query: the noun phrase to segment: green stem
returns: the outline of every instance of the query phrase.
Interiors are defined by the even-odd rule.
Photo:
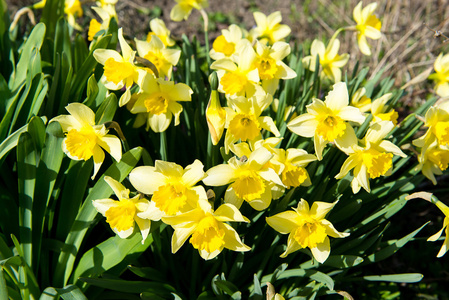
[[[167,161],[167,143],[166,132],[164,131],[160,133],[160,152],[161,160],[166,161]]]

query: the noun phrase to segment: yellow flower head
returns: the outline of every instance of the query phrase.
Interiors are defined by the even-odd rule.
[[[182,19],[187,20],[193,8],[194,9],[200,10],[207,7],[208,7],[208,0],[176,0],[177,4],[173,7],[170,13],[170,18],[174,21],[178,22],[184,20]]]
[[[277,184],[283,186],[282,182],[279,177],[273,169],[269,168],[267,164],[273,156],[265,147],[260,147],[252,152],[248,157],[243,157],[239,159],[233,157],[225,164],[218,165],[212,168],[207,171],[207,177],[203,179],[203,183],[210,186],[221,186],[230,184],[225,193],[225,203],[231,203],[239,209],[245,200],[256,210],[262,210],[266,208],[270,205],[272,199],[271,188],[271,183]]]
[[[384,140],[395,126],[392,122],[386,121],[382,121],[372,125],[368,130],[362,142],[364,147],[355,145],[346,152],[349,156],[343,164],[339,173],[334,177],[338,179],[345,177],[348,172],[353,169],[354,177],[351,184],[352,188],[354,194],[359,192],[360,188],[363,187],[368,193],[370,190],[369,179],[388,175],[392,168],[392,162],[393,154],[403,157],[407,156],[401,151],[399,147],[388,141]]]
[[[78,0],[65,0],[64,12],[67,16],[68,21],[69,25],[76,29],[77,30],[81,31],[83,30],[81,26],[77,24],[75,20],[77,17],[81,17],[83,16],[83,12],[80,1]]]
[[[148,166],[137,167],[130,173],[129,178],[132,185],[140,192],[145,194],[152,195],[151,201],[154,202],[156,207],[165,215],[174,215],[192,210],[197,207],[197,203],[201,199],[207,200],[206,192],[202,186],[195,186],[198,182],[203,179],[206,175],[203,169],[203,165],[198,159],[184,169],[180,166],[174,163],[156,160],[154,167]]]
[[[239,46],[243,38],[243,33],[241,28],[235,24],[231,24],[228,29],[223,29],[222,34],[215,39],[212,45],[212,49],[210,51],[210,57],[215,60],[226,58],[230,58],[238,53]]]
[[[307,68],[313,72],[315,72],[315,67],[316,57],[319,56],[319,62],[323,70],[320,77],[327,78],[333,82],[336,83],[341,81],[341,69],[348,62],[349,58],[349,54],[346,53],[341,55],[338,54],[340,43],[339,39],[332,39],[329,43],[327,47],[325,47],[323,42],[316,40],[313,41],[311,47],[311,55],[303,58],[303,63]]]
[[[309,204],[302,198],[297,207],[290,211],[282,212],[271,217],[266,218],[267,223],[273,228],[282,234],[289,234],[287,248],[281,257],[285,257],[289,254],[303,248],[308,248],[312,251],[313,256],[318,262],[323,263],[328,257],[330,253],[330,242],[328,236],[336,238],[343,238],[349,236],[349,233],[342,233],[337,231],[329,221],[325,219],[326,214],[334,207],[337,201],[333,203],[317,202],[313,203],[311,209],[309,209]]]
[[[237,97],[232,99],[228,99],[228,105],[230,106],[225,108],[226,114],[226,122],[225,127],[227,130],[225,137],[225,150],[228,154],[230,145],[231,145],[239,140],[244,141],[260,138],[262,129],[268,130],[278,137],[280,134],[271,117],[265,116],[260,116],[263,111],[272,103],[272,96],[268,94],[261,96],[254,96],[248,99],[244,97]]]
[[[285,150],[281,148],[279,149],[275,148],[275,159],[279,162],[284,166],[282,170],[280,175],[282,181],[286,188],[293,188],[301,186],[311,186],[310,176],[305,168],[311,162],[317,160],[316,155],[308,154],[306,150],[300,149],[295,149],[293,148]]]
[[[191,95],[193,92],[190,87],[183,83],[178,83],[176,84],[172,81],[165,81],[161,78],[156,79],[150,74],[146,74],[140,84],[141,91],[139,92],[139,96],[130,111],[135,114],[145,114],[147,121],[147,131],[150,127],[155,132],[162,132],[166,130],[170,124],[174,115],[174,124],[176,127],[179,123],[179,116],[183,109],[181,104],[177,103],[177,101],[191,101]]]
[[[118,199],[118,201],[110,199],[105,199],[93,200],[92,203],[96,210],[104,216],[114,232],[122,238],[128,238],[133,232],[135,223],[136,223],[142,235],[142,244],[143,244],[149,233],[152,217],[158,217],[158,213],[148,199],[141,199],[139,195],[129,199],[129,190],[124,187],[121,183],[106,175],[104,179],[114,192]]]
[[[447,206],[442,202],[438,200],[436,202],[432,201],[443,213],[445,216],[443,223],[443,226],[440,231],[439,231],[435,234],[427,239],[427,241],[437,241],[440,237],[442,234],[444,230],[445,232],[445,239],[441,248],[438,254],[437,253],[437,257],[442,257],[448,251],[449,241],[449,207]]]
[[[96,19],[92,19],[89,26],[88,37],[88,41],[92,41],[96,33],[100,31],[101,30],[106,30],[108,29],[111,18],[116,18],[116,15],[111,14],[109,11],[100,7],[92,7],[93,10],[99,15],[103,22],[99,23]]]
[[[446,101],[435,106],[430,107],[427,111],[425,117],[425,121],[424,126],[428,127],[427,133],[421,137],[413,141],[413,144],[418,147],[425,148],[431,144],[436,140],[439,145],[445,146],[449,146],[449,101]]]
[[[360,1],[354,9],[353,12],[353,17],[357,24],[355,27],[357,34],[358,45],[361,52],[365,55],[371,55],[371,51],[367,42],[366,37],[373,39],[379,39],[381,36],[380,28],[381,30],[381,23],[379,19],[373,14],[377,7],[377,3],[371,3],[362,9],[362,1]]]
[[[441,97],[445,97],[449,96],[449,54],[446,54],[440,53],[434,63],[434,68],[435,72],[428,77],[435,82],[435,91],[437,95]]]
[[[50,121],[55,121],[59,122],[63,130],[66,135],[62,144],[63,150],[71,159],[78,160],[87,160],[93,157],[94,163],[94,173],[92,178],[94,178],[102,164],[104,159],[104,154],[103,149],[110,153],[116,161],[120,161],[122,153],[120,140],[116,136],[107,134],[109,132],[104,125],[95,125],[95,114],[90,108],[83,104],[79,103],[71,103],[66,108],[70,115],[63,115],[55,117]]]
[[[449,162],[449,146],[444,146],[438,145],[437,141],[435,140],[428,145],[424,145],[424,147],[420,149],[420,153],[418,156],[419,165],[417,167],[418,171],[420,169],[424,176],[431,180],[435,186],[437,182],[435,175],[442,175],[444,171],[448,168]]]
[[[267,43],[271,45],[278,41],[282,41],[290,34],[291,30],[289,26],[281,24],[282,18],[280,11],[276,11],[268,16],[260,12],[254,12],[253,15],[257,26],[250,31],[250,36],[252,40],[257,39],[266,44]]]
[[[165,46],[173,46],[175,45],[175,41],[170,37],[170,32],[167,28],[163,20],[157,18],[150,20],[150,27],[151,31],[148,33],[147,38],[147,42],[150,42],[152,37],[156,36],[162,41]]]
[[[354,130],[348,121],[360,124],[364,122],[365,118],[358,108],[348,106],[349,102],[349,98],[347,88],[345,82],[341,82],[335,84],[324,101],[317,99],[313,99],[313,102],[307,106],[307,113],[300,115],[288,123],[288,128],[296,134],[306,137],[314,137],[314,143],[316,155],[320,161],[322,158],[322,153],[324,148],[328,142],[334,142],[338,147],[344,151],[357,143],[357,139]]]
[[[350,105],[359,108],[361,112],[365,113],[366,112],[371,111],[371,99],[369,98],[365,95],[366,91],[367,90],[363,87],[357,90],[353,95]]]
[[[398,113],[393,109],[389,109],[387,102],[391,99],[392,95],[391,93],[388,93],[373,101],[371,105],[371,112],[373,116],[372,124],[373,123],[381,121],[390,121],[395,125],[397,125]]]
[[[189,241],[195,249],[198,249],[200,256],[206,260],[213,259],[225,248],[235,251],[244,252],[252,249],[243,243],[235,230],[224,222],[250,222],[247,218],[243,216],[237,208],[230,204],[224,204],[214,211],[209,203],[205,200],[200,200],[196,208],[188,212],[174,216],[170,216],[162,217],[162,221],[175,229],[172,238],[172,253],[176,253],[190,236]]]

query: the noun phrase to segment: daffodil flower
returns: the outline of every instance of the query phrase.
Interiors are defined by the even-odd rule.
[[[279,10],[267,16],[260,12],[254,12],[253,14],[256,24],[256,28],[252,29],[249,34],[252,39],[258,39],[263,43],[267,43],[273,45],[275,42],[282,41],[290,34],[291,30],[288,25],[280,24],[282,20],[282,16]]]
[[[310,186],[311,184],[310,178],[306,168],[308,164],[318,159],[312,154],[308,154],[306,150],[300,149],[295,149],[293,148],[285,150],[281,148],[275,148],[275,159],[279,162],[284,166],[281,172],[280,176],[282,181],[286,188],[296,187],[303,186]]]
[[[220,82],[219,91],[229,96],[243,96],[250,97],[256,94],[264,93],[262,88],[258,84],[260,79],[258,69],[254,66],[257,58],[256,54],[248,40],[242,44],[239,50],[238,59],[239,59],[237,64],[229,58],[220,59],[211,64],[211,69],[217,70],[217,74]]]
[[[216,60],[224,58],[231,58],[238,53],[239,46],[243,38],[243,33],[241,28],[235,24],[231,24],[228,29],[223,29],[222,34],[215,39],[212,45],[212,49],[211,49],[209,54],[212,59]]]
[[[217,145],[220,140],[224,130],[226,119],[226,111],[221,107],[218,90],[218,78],[216,72],[211,74],[210,80],[212,89],[211,94],[206,110],[206,119],[209,130],[211,136],[212,144]]]
[[[172,81],[166,81],[161,78],[156,79],[150,74],[146,74],[140,83],[141,92],[139,92],[139,96],[130,111],[134,114],[145,114],[147,122],[147,131],[150,127],[155,132],[162,132],[166,130],[170,124],[173,117],[175,126],[179,125],[179,116],[183,109],[181,104],[177,103],[177,101],[191,101],[191,95],[193,92],[190,87],[183,83],[178,83],[176,84]]]
[[[121,143],[118,137],[108,134],[108,131],[104,125],[95,125],[95,114],[90,108],[83,104],[79,103],[71,103],[66,108],[70,115],[63,115],[55,117],[50,121],[56,121],[60,123],[63,131],[66,135],[62,143],[64,153],[72,159],[77,160],[88,160],[93,156],[94,164],[94,172],[92,179],[94,178],[103,163],[105,155],[103,149],[107,151],[117,161],[121,161]]]
[[[290,45],[284,42],[276,42],[271,46],[267,46],[257,40],[255,46],[257,57],[256,61],[254,63],[259,72],[259,76],[262,82],[262,86],[266,92],[272,95],[274,94],[279,84],[279,79],[285,79],[283,80],[294,78],[297,76],[295,72],[282,61],[286,56],[290,54]]]
[[[92,41],[94,37],[100,30],[104,30],[108,29],[111,18],[116,18],[116,15],[112,15],[109,11],[104,9],[100,7],[92,7],[93,10],[99,15],[103,22],[99,23],[96,19],[92,19],[89,26],[88,37],[88,41]]]
[[[389,109],[387,102],[391,99],[392,95],[391,93],[388,93],[373,101],[371,105],[371,112],[373,116],[372,124],[373,123],[381,121],[390,121],[395,125],[397,125],[398,113],[393,109]]]
[[[436,139],[439,145],[449,146],[449,101],[446,101],[438,105],[430,107],[426,112],[424,126],[429,127],[425,134],[421,137],[413,141],[413,144],[418,147],[424,148],[432,143]]]
[[[363,123],[365,118],[358,108],[348,106],[349,102],[349,98],[347,88],[345,82],[341,82],[335,84],[324,101],[314,98],[312,103],[307,106],[307,113],[300,115],[288,123],[288,128],[296,134],[306,137],[314,137],[314,143],[316,155],[319,161],[322,159],[322,153],[324,148],[328,142],[334,142],[338,147],[344,151],[358,142],[353,127],[347,122],[353,122],[357,124]]]
[[[237,208],[230,204],[224,204],[214,211],[209,203],[205,200],[200,200],[196,208],[188,212],[174,216],[170,216],[162,217],[162,221],[175,229],[172,238],[172,253],[176,253],[190,236],[189,241],[195,249],[198,249],[200,255],[203,259],[208,260],[215,258],[225,248],[235,251],[244,252],[248,251],[252,249],[243,243],[234,228],[224,222],[250,222],[247,218],[243,216]]]
[[[81,26],[76,23],[76,19],[77,17],[81,17],[83,16],[83,12],[80,1],[78,0],[65,0],[64,12],[67,16],[67,20],[70,26],[71,26],[76,29],[76,30],[81,31],[83,30]]]
[[[162,41],[165,46],[173,46],[175,45],[175,41],[170,37],[170,32],[167,28],[163,20],[162,20],[158,18],[155,18],[150,21],[150,27],[151,31],[147,34],[147,42],[150,42],[152,37],[156,36]]]
[[[407,157],[398,147],[389,141],[384,140],[395,126],[391,121],[382,121],[377,123],[376,123],[369,128],[362,142],[363,147],[355,145],[346,152],[349,156],[343,164],[339,173],[334,177],[341,180],[349,171],[353,169],[354,177],[351,183],[352,189],[354,194],[359,192],[360,188],[362,187],[368,192],[370,192],[369,178],[373,179],[382,176],[388,176],[392,168],[392,159],[394,154],[403,157]]]
[[[433,242],[438,240],[444,231],[445,233],[445,238],[442,246],[438,254],[437,253],[437,257],[441,257],[448,251],[449,247],[449,207],[447,206],[442,202],[438,200],[437,202],[432,201],[443,213],[445,216],[443,223],[443,226],[440,231],[428,238],[427,241],[431,241]]]
[[[135,224],[136,223],[142,235],[142,245],[150,232],[151,220],[153,216],[155,219],[160,218],[159,214],[150,201],[144,198],[140,198],[140,194],[129,199],[129,195],[130,191],[124,187],[121,183],[106,175],[104,179],[114,192],[118,199],[119,200],[105,199],[94,200],[92,201],[94,208],[106,218],[106,222],[111,226],[111,228],[119,237],[124,239],[128,237],[133,233]]]
[[[222,186],[230,184],[225,193],[225,203],[230,203],[240,208],[244,201],[248,202],[255,210],[264,210],[270,205],[272,198],[271,188],[270,183],[278,184],[282,186],[283,184],[279,177],[274,170],[268,167],[267,164],[273,156],[267,148],[261,147],[252,152],[249,156],[238,159],[235,156],[228,160],[227,164],[223,164],[213,167],[207,171],[207,177],[203,179],[203,183],[209,186]]]
[[[204,8],[208,7],[208,0],[176,0],[177,4],[173,7],[170,13],[170,16],[171,20],[178,22],[184,20],[182,19],[187,20],[187,19],[191,13],[192,9],[195,9],[200,10]]]
[[[381,23],[379,19],[373,14],[377,7],[377,3],[369,3],[366,7],[362,8],[362,1],[360,1],[354,9],[353,12],[353,17],[357,24],[354,29],[357,31],[357,35],[358,45],[360,50],[363,54],[368,56],[372,54],[366,38],[376,39],[380,39],[381,35]]]
[[[435,91],[437,95],[441,97],[445,97],[449,96],[449,54],[446,54],[440,53],[434,63],[434,68],[435,72],[428,77],[435,82]]]
[[[199,160],[195,160],[192,164],[183,169],[180,165],[170,162],[156,160],[154,167],[150,166],[143,166],[135,168],[130,172],[129,177],[131,184],[140,192],[148,195],[152,195],[151,201],[154,202],[156,207],[165,215],[174,215],[188,211],[196,208],[199,200],[203,199],[207,200],[206,192],[202,186],[195,186],[198,182],[204,178],[206,174],[203,170],[203,165]]]
[[[420,153],[418,156],[419,165],[417,166],[417,170],[421,170],[424,176],[431,180],[434,185],[438,183],[434,175],[442,175],[444,171],[448,168],[449,162],[449,146],[439,146],[437,140],[433,140],[433,142],[428,145],[424,145],[424,147],[420,149]]]
[[[325,217],[330,210],[334,207],[337,201],[333,203],[319,202],[318,201],[313,203],[310,210],[307,200],[301,199],[297,207],[290,211],[286,211],[266,218],[266,222],[274,229],[282,234],[289,234],[287,244],[287,248],[281,257],[285,257],[289,254],[303,248],[309,248],[313,256],[318,262],[323,263],[328,257],[330,253],[330,241],[328,236],[336,238],[343,238],[349,236],[349,233],[338,232],[334,227]]]
[[[272,103],[272,97],[269,93],[262,96],[254,96],[248,99],[244,97],[228,98],[228,107],[225,108],[226,114],[226,121],[225,128],[227,128],[225,139],[225,150],[228,154],[230,145],[231,145],[239,140],[244,141],[258,139],[261,137],[261,130],[265,129],[273,133],[276,137],[281,136],[271,117],[267,116],[261,116],[261,113]]]
[[[364,113],[370,111],[371,109],[371,99],[365,95],[367,90],[363,87],[356,90],[356,91],[351,99],[350,105],[360,109],[360,111]]]
[[[313,41],[311,47],[311,55],[303,58],[302,62],[310,71],[315,72],[316,59],[317,55],[319,58],[319,62],[323,70],[321,77],[329,78],[332,82],[336,83],[341,81],[341,72],[340,68],[346,65],[349,59],[349,54],[346,53],[341,55],[338,54],[340,43],[339,39],[332,39],[326,47],[322,41],[316,40]]]

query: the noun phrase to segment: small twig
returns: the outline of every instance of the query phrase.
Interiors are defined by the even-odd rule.
[[[438,38],[442,37],[442,36],[446,38],[443,42],[444,43],[448,41],[449,41],[449,37],[445,35],[442,31],[438,30],[435,30],[431,28],[424,22],[423,21],[423,25],[431,31],[434,32],[434,38]]]
[[[30,21],[33,26],[36,25],[34,14],[32,10],[28,7],[24,7],[20,9],[19,9],[14,16],[13,21],[10,26],[10,31],[13,31],[17,25],[18,21],[22,15],[27,14],[28,17]]]

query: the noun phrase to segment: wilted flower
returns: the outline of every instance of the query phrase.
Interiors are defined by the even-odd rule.
[[[343,238],[349,236],[349,233],[338,232],[329,221],[325,219],[326,214],[334,207],[337,201],[333,203],[319,202],[318,201],[313,203],[310,210],[307,200],[301,199],[297,207],[290,211],[286,211],[266,218],[266,222],[274,229],[282,234],[289,234],[287,245],[287,249],[282,253],[281,257],[285,257],[289,254],[303,248],[308,248],[312,251],[313,256],[318,262],[323,263],[328,257],[330,253],[330,241],[328,236],[336,238]]]

